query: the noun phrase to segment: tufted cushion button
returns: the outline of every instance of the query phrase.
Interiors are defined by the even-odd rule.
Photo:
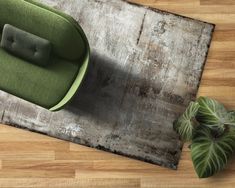
[[[30,49],[31,52],[32,50],[32,53],[34,56],[37,55],[38,50],[36,46],[32,46]]]
[[[11,45],[11,48],[14,48],[16,44],[15,40],[14,42],[13,40],[10,45]]]
[[[12,43],[14,43],[14,39],[11,35],[11,37],[8,37],[7,40]]]

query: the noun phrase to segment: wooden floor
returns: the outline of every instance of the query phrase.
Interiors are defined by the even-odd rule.
[[[51,138],[49,137],[2,125],[0,128],[0,187],[43,187],[90,188],[94,187],[107,188],[125,188],[140,187],[144,188],[163,187],[223,187],[235,187],[235,157],[224,171],[213,177],[208,179],[199,180],[195,174],[190,157],[190,152],[185,145],[178,170],[176,171],[129,159],[112,154],[96,150]],[[152,6],[164,10],[214,23],[217,25],[208,59],[200,88],[199,95],[204,95],[216,98],[222,102],[230,109],[235,109],[235,0],[133,0],[131,1]]]

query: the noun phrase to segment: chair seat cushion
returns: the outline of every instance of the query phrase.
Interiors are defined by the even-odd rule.
[[[79,68],[77,65],[62,59],[52,57],[49,64],[46,68],[40,67],[13,56],[1,48],[0,49],[0,73],[1,77],[0,82],[0,89],[31,102],[39,105],[45,108],[50,108],[60,102],[68,91],[73,83],[76,77]]]

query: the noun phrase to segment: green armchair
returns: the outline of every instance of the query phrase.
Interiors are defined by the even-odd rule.
[[[31,0],[0,0],[0,37],[2,41],[0,49],[0,89],[11,94],[52,111],[56,111],[62,108],[72,99],[79,87],[84,77],[88,67],[90,55],[90,51],[88,41],[82,29],[76,21],[71,17],[61,12]],[[32,55],[30,54],[32,50]]]

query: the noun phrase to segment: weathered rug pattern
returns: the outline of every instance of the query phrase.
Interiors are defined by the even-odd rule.
[[[53,113],[4,92],[0,91],[0,117],[2,123],[31,130],[62,139],[127,156],[171,168],[176,168],[179,160],[182,145],[177,134],[173,131],[172,123],[185,109],[189,102],[195,98],[197,92],[213,31],[215,25],[158,10],[136,5],[120,0],[41,0],[41,2],[70,14],[81,24],[90,42],[92,54],[90,67],[86,79],[73,100],[65,109]]]

